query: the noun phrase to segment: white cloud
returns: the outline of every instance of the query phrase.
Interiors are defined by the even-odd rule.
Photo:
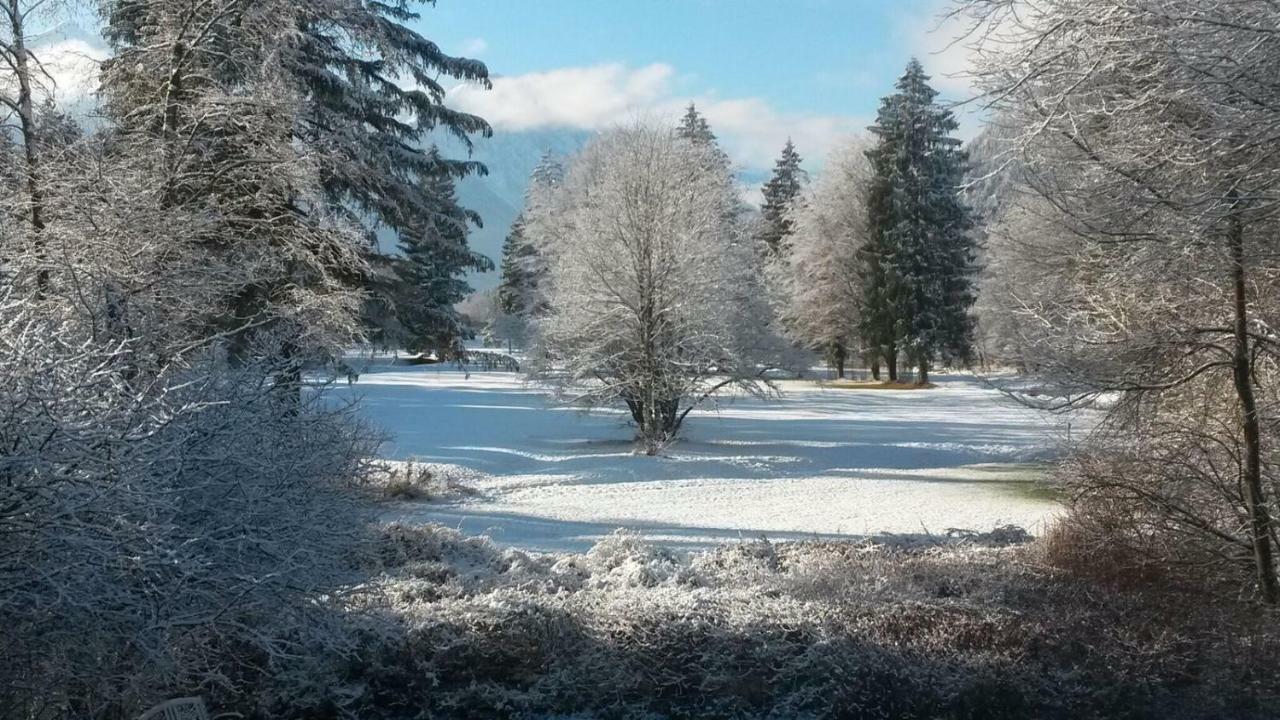
[[[463,85],[451,91],[451,101],[459,108],[486,118],[497,130],[518,131],[558,126],[597,131],[643,117],[674,123],[692,101],[707,118],[735,163],[758,170],[771,167],[787,137],[792,138],[809,165],[817,165],[842,138],[865,129],[868,119],[851,116],[821,115],[782,112],[760,98],[722,98],[712,95],[688,95],[676,91],[677,75],[674,67],[660,62],[636,68],[615,63],[581,67],[574,67],[495,78],[490,92],[473,85]]]
[[[468,39],[462,42],[459,48],[459,54],[464,56],[473,57],[481,55],[488,49],[488,42],[483,38],[476,37]]]
[[[32,53],[40,63],[42,72],[35,78],[38,89],[46,96],[51,96],[61,105],[71,105],[84,99],[97,90],[100,62],[107,57],[107,49],[79,39],[70,39],[32,48]]]
[[[945,15],[956,6],[949,0],[937,0],[923,13],[902,16],[899,20],[899,33],[905,46],[909,48],[931,76],[931,84],[938,89],[943,100],[961,104],[954,109],[961,126],[958,135],[964,139],[970,139],[979,132],[985,115],[973,100],[979,93],[973,74],[973,63],[976,56],[973,38],[967,37],[968,23],[962,17]]]

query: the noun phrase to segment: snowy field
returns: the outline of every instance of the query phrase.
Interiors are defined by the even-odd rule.
[[[601,537],[622,526],[657,542],[679,547],[699,547],[740,539],[788,539],[944,532],[953,527],[981,531],[1013,523],[1037,533],[1057,507],[1035,491],[1036,462],[1051,455],[1067,420],[1022,407],[967,377],[941,378],[935,390],[895,391],[824,388],[800,380],[781,383],[782,397],[769,401],[738,397],[714,410],[690,414],[682,439],[662,458],[634,454],[623,413],[586,414],[556,405],[549,396],[512,373],[474,372],[468,378],[454,368],[386,367],[362,374],[355,386],[336,383],[331,392],[360,401],[361,412],[387,431],[386,458],[458,465],[478,471],[472,483],[480,494],[458,502],[404,502],[393,507],[387,519],[437,522],[523,549],[584,551]]]

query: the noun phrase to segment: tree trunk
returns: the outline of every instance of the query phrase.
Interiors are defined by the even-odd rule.
[[[879,381],[881,376],[880,363],[878,356],[872,359],[870,369],[873,380]]]
[[[42,189],[40,185],[37,129],[32,91],[30,58],[25,43],[24,12],[17,0],[8,0],[5,10],[10,22],[16,79],[18,87],[17,107],[20,133],[23,139],[25,167],[24,179],[28,195],[30,225],[33,235],[33,248],[37,266],[37,295],[43,295],[49,283],[49,270],[47,266],[42,234],[45,227]]]
[[[889,382],[893,383],[898,381],[898,356],[896,343],[890,343],[885,353],[885,359],[888,370]]]
[[[929,381],[928,378],[928,359],[921,359],[919,362],[919,373],[916,379],[916,384],[919,386],[927,385]]]
[[[842,379],[845,377],[846,349],[843,344],[837,343],[832,347],[832,356],[837,373],[837,378]]]
[[[1280,600],[1280,587],[1278,583],[1271,542],[1271,520],[1266,503],[1261,476],[1261,444],[1257,405],[1252,385],[1252,362],[1249,343],[1247,292],[1243,241],[1243,225],[1236,211],[1229,218],[1228,238],[1232,259],[1234,299],[1234,332],[1233,379],[1241,415],[1241,427],[1244,443],[1244,460],[1243,477],[1250,522],[1250,531],[1260,592],[1264,603],[1273,604]]]

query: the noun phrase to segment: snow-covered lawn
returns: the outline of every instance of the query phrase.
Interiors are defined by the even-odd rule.
[[[1003,524],[1018,524],[1035,533],[1057,507],[1033,491],[1034,462],[1050,455],[1067,421],[1019,406],[967,377],[941,378],[938,388],[922,392],[821,388],[809,382],[787,381],[778,400],[737,398],[714,411],[691,414],[681,441],[662,458],[633,454],[630,431],[622,413],[588,415],[556,405],[549,396],[510,373],[471,373],[428,367],[386,367],[363,375],[355,386],[337,383],[331,392],[360,399],[362,412],[392,436],[382,451],[387,458],[461,465],[479,471],[478,496],[451,503],[407,502],[394,506],[387,519],[439,522],[471,534],[489,534],[497,543],[538,550],[584,550],[617,527],[633,528],[655,542],[694,548],[741,538],[786,539],[890,533],[941,533],[952,527],[984,531]]]

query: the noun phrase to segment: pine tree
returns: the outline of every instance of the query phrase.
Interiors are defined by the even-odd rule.
[[[881,349],[892,379],[896,379],[897,353],[904,352],[919,369],[918,382],[927,382],[929,365],[937,358],[966,362],[970,357],[973,323],[968,311],[975,299],[973,287],[975,252],[970,214],[960,195],[967,160],[958,140],[950,136],[958,128],[952,113],[935,102],[936,94],[918,61],[913,59],[896,85],[898,91],[883,100],[873,131],[879,142],[868,154],[875,174],[870,193],[868,215],[871,240],[863,253],[864,311],[862,326],[865,341]]]
[[[527,231],[530,221],[546,220],[548,206],[558,187],[564,182],[565,168],[561,159],[548,151],[541,159],[531,174],[522,209],[504,243],[502,262],[502,277],[499,289],[499,307],[505,313],[527,321],[547,311],[545,280],[548,272],[546,255]]]
[[[787,247],[787,238],[794,232],[794,224],[790,210],[800,196],[807,175],[800,165],[801,159],[792,142],[788,139],[776,164],[772,178],[763,187],[764,202],[761,209],[761,229],[759,238],[771,254],[776,257],[785,254]]]

